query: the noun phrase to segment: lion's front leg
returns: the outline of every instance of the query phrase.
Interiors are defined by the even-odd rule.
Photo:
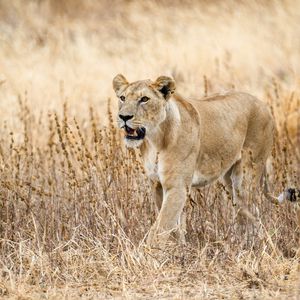
[[[184,233],[182,229],[182,220],[186,218],[181,218],[186,199],[186,191],[184,187],[173,187],[175,186],[167,187],[163,187],[163,201],[162,206],[157,219],[153,225],[148,235],[147,244],[152,247],[164,248],[165,245],[170,236],[171,233],[175,233],[176,236],[182,241],[184,241]]]

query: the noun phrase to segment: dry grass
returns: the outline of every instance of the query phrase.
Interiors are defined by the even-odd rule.
[[[107,99],[112,96],[111,79],[116,73],[123,72],[129,79],[152,78],[162,74],[174,75],[182,94],[196,96],[231,88],[251,92],[270,104],[277,124],[276,140],[269,166],[269,178],[274,194],[289,186],[299,186],[299,152],[300,50],[300,8],[299,1],[237,3],[233,1],[220,2],[170,1],[159,2],[117,1],[50,1],[0,1],[0,107],[1,111],[0,152],[0,299],[108,299],[112,298],[209,299],[298,299],[300,292],[299,270],[299,229],[296,216],[296,208],[290,203],[277,207],[268,202],[260,195],[251,195],[251,172],[245,170],[249,190],[245,205],[259,220],[253,224],[245,220],[237,226],[235,211],[222,185],[218,183],[194,192],[186,205],[188,224],[187,247],[171,249],[160,258],[155,258],[143,245],[143,240],[155,218],[156,212],[147,179],[139,162],[139,152],[125,150],[121,143],[118,130],[114,127],[114,101],[108,103]]]

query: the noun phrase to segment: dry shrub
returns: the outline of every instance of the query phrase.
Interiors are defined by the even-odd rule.
[[[86,287],[84,294],[100,290],[105,297],[114,289],[117,295],[122,292],[151,293],[162,297],[165,292],[154,290],[169,287],[176,290],[176,283],[183,284],[184,292],[207,297],[221,295],[230,297],[225,290],[231,288],[234,293],[247,295],[247,288],[262,290],[267,289],[274,296],[280,288],[287,293],[294,293],[282,278],[289,280],[295,276],[299,235],[294,206],[288,203],[280,207],[275,206],[260,195],[252,194],[250,187],[245,204],[258,221],[254,223],[246,220],[238,225],[235,210],[223,186],[218,183],[192,193],[186,207],[188,224],[187,247],[182,251],[170,250],[163,261],[155,260],[143,247],[143,239],[155,218],[156,211],[151,198],[151,191],[139,158],[139,151],[125,150],[121,143],[118,130],[114,126],[112,112],[108,109],[109,122],[107,127],[100,126],[98,113],[91,107],[89,116],[79,121],[71,116],[66,102],[61,117],[56,113],[49,114],[48,119],[41,122],[33,116],[26,100],[20,96],[19,122],[23,124],[23,131],[17,142],[15,138],[17,134],[8,130],[2,135],[1,148],[1,224],[1,247],[2,279],[7,287],[10,280],[19,286],[33,285],[38,291],[65,287]],[[295,153],[297,149],[291,138],[278,131],[271,161],[272,169],[269,178],[275,193],[286,187],[295,185],[297,181],[297,159]],[[246,186],[252,185],[249,170],[244,170],[248,180]],[[271,90],[268,95],[270,102],[275,103],[274,97]],[[274,105],[272,111],[283,111]],[[43,133],[43,140],[36,132]],[[198,288],[193,290],[192,286],[199,284]],[[150,283],[154,276],[158,280]],[[207,290],[200,285],[207,284]],[[7,288],[7,294],[13,288]],[[231,286],[234,281],[237,287]]]

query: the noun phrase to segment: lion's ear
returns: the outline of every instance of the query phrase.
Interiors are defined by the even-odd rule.
[[[175,91],[176,87],[175,82],[172,78],[165,76],[161,76],[157,78],[153,85],[154,85],[155,88],[161,92],[166,100],[170,98],[170,97]]]
[[[113,82],[113,88],[117,95],[118,93],[119,95],[119,93],[124,87],[128,85],[128,81],[126,79],[122,74],[118,74],[118,75],[114,77]]]

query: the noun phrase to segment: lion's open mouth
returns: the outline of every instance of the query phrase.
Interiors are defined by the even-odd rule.
[[[139,140],[144,139],[146,131],[146,129],[144,127],[135,129],[130,128],[129,126],[125,125],[124,128],[126,133],[125,137],[126,139],[135,140]]]

